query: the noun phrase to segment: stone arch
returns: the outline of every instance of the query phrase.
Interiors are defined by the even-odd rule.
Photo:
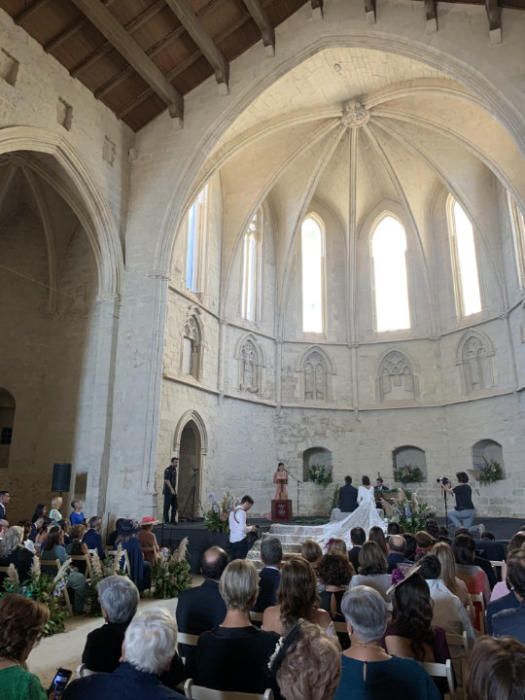
[[[311,466],[316,465],[324,466],[326,470],[331,473],[333,468],[332,461],[332,452],[327,448],[320,446],[317,446],[305,449],[302,456],[303,460],[303,481],[309,481],[309,471]]]
[[[378,393],[380,401],[391,400],[415,400],[417,396],[417,379],[414,374],[412,362],[406,354],[398,350],[390,350],[383,357],[379,364],[377,378]]]
[[[303,400],[312,400],[325,401],[329,399],[331,395],[331,388],[330,375],[336,374],[332,360],[325,350],[317,345],[309,347],[303,354],[298,365],[298,371],[302,374]]]
[[[419,468],[423,476],[423,480],[426,480],[427,476],[427,467],[425,450],[415,445],[404,445],[395,448],[392,452],[394,475],[395,478],[396,472],[404,467]]]
[[[177,423],[174,433],[173,444],[173,452],[174,456],[178,456],[182,431],[188,422],[192,421],[198,428],[201,440],[201,454],[206,456],[208,449],[208,434],[204,420],[198,412],[194,410],[188,410],[182,415]]]
[[[185,322],[182,337],[181,366],[181,373],[187,376],[191,376],[198,381],[201,379],[203,359],[203,332],[202,323],[200,319],[200,310],[196,308],[190,310]]]
[[[198,148],[199,157],[191,160],[181,174],[164,217],[161,234],[155,254],[155,270],[166,272],[166,261],[170,259],[178,224],[187,209],[185,204],[196,185],[196,179],[207,157],[240,114],[261,94],[280,78],[307,59],[327,48],[336,47],[361,47],[404,56],[443,71],[452,76],[467,89],[461,94],[464,99],[481,104],[506,127],[521,152],[525,151],[525,138],[520,111],[506,95],[502,94],[500,86],[489,80],[479,69],[469,66],[466,62],[439,49],[432,47],[422,41],[407,41],[405,37],[373,35],[357,30],[343,33],[336,31],[321,37],[313,35],[310,41],[306,36],[302,48],[253,82],[253,87],[243,92],[229,111],[221,113],[209,127]],[[210,176],[206,172],[205,179]]]
[[[458,344],[456,362],[461,371],[464,391],[470,393],[494,386],[493,359],[495,352],[493,344],[489,337],[480,331],[471,329],[465,332]]]
[[[243,336],[238,340],[235,351],[235,357],[238,363],[238,387],[240,391],[244,391],[252,393],[260,393],[262,388],[262,373],[264,366],[264,357],[262,349],[257,340],[253,334],[248,334]]]
[[[50,155],[71,181],[66,185],[60,177],[40,165],[35,168],[57,191],[69,205],[80,221],[88,237],[96,261],[98,274],[98,294],[100,298],[112,298],[119,292],[123,267],[123,258],[117,226],[107,203],[81,158],[64,137],[44,129],[24,126],[17,126],[0,129],[0,155],[20,151]]]
[[[199,515],[202,511],[201,501],[200,497],[208,445],[208,438],[204,422],[201,417],[196,411],[190,410],[183,414],[176,426],[174,438],[174,451],[179,458],[179,467],[177,479],[178,504],[179,518],[191,519]]]
[[[492,439],[482,439],[472,445],[472,462],[474,470],[481,471],[487,467],[487,465],[494,461],[499,463],[503,471],[504,468],[503,448],[500,443]]]

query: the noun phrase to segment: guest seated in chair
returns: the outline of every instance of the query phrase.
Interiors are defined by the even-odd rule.
[[[391,585],[392,581],[391,575],[387,573],[387,560],[379,546],[374,542],[366,542],[361,549],[359,553],[359,574],[353,576],[350,585],[351,588],[359,585],[365,585],[374,588],[387,600],[387,592]]]
[[[440,700],[440,694],[433,681],[420,664],[411,659],[398,658],[385,651],[380,645],[387,626],[387,608],[383,598],[376,590],[360,585],[350,590],[343,599],[342,608],[351,640],[351,647],[344,652],[342,658],[342,676],[334,700],[384,700],[388,697],[392,700]]]
[[[279,638],[276,633],[263,631],[252,625],[249,614],[256,600],[258,591],[258,578],[256,568],[252,562],[244,560],[233,560],[226,568],[220,580],[220,592],[228,610],[222,624],[200,635],[196,651],[191,661],[189,674],[196,685],[226,691],[232,691],[248,693],[262,693],[272,685],[272,677],[268,667],[269,661],[276,648]]]
[[[226,615],[226,606],[219,590],[219,581],[223,572],[228,564],[228,556],[225,550],[217,546],[213,546],[205,551],[202,557],[200,569],[204,580],[201,585],[182,591],[179,595],[176,612],[176,618],[179,632],[188,634],[199,635],[218,626],[224,619]],[[192,646],[180,644],[180,654],[189,662],[195,650]]]
[[[175,653],[177,637],[177,627],[174,619],[166,609],[154,609],[135,616],[127,628],[122,647],[121,662],[113,673],[97,673],[73,681],[67,688],[63,696],[64,700],[112,700],[116,698],[130,700],[184,700],[184,696],[163,685],[160,677],[169,668]]]
[[[348,557],[350,562],[354,568],[355,572],[359,573],[359,553],[366,540],[366,534],[363,528],[359,527],[351,528],[350,535],[351,543],[352,547],[348,553]]]
[[[28,581],[31,577],[31,569],[34,557],[33,553],[23,546],[23,528],[19,526],[12,526],[6,532],[4,537],[0,542],[0,566],[7,567],[11,564],[15,566],[20,582]],[[5,576],[4,574],[0,574],[0,591],[2,587],[2,582]]]
[[[45,564],[46,560],[54,562],[58,560],[62,564],[67,560],[67,554],[64,545],[64,531],[58,526],[52,526],[48,532],[47,538],[41,553],[41,573],[50,577],[55,577],[57,573],[57,566],[50,566]]]
[[[397,568],[398,564],[410,564],[406,557],[406,540],[401,534],[392,534],[388,539],[388,548],[389,552],[387,557],[388,571],[390,574]]]
[[[151,566],[144,558],[136,533],[137,529],[134,521],[129,519],[125,519],[120,522],[118,534],[115,545],[117,549],[120,545],[123,550],[127,550],[130,567],[130,578],[137,586],[141,592],[150,588],[151,582]]]
[[[83,537],[83,541],[89,550],[96,550],[98,555],[101,560],[105,559],[105,553],[100,532],[102,526],[102,522],[101,518],[97,516],[92,516],[88,522],[88,528]]]
[[[267,536],[262,540],[260,549],[261,553],[261,559],[264,566],[259,574],[259,594],[254,609],[257,612],[263,612],[268,607],[276,604],[277,600],[277,594],[280,582],[280,567],[283,555],[281,542],[277,537]]]
[[[521,550],[514,553],[508,563],[507,584],[510,591],[508,595],[489,604],[487,611],[487,629],[489,633],[499,637],[510,636],[525,644],[525,551]]]
[[[476,644],[469,658],[469,669],[466,687],[466,695],[469,700],[517,700],[525,697],[525,646],[516,640],[509,637],[496,639],[488,637],[482,637]]]
[[[338,621],[345,621],[341,611],[341,602],[344,595],[347,590],[354,572],[353,568],[347,558],[340,555],[325,554],[319,563],[317,571],[319,579],[324,588],[323,592],[320,595],[320,603],[322,608],[328,611],[333,620]]]
[[[138,531],[137,536],[145,561],[154,566],[160,558],[160,550],[156,536],[152,528],[160,522],[152,516],[144,516],[140,522],[140,527]]]

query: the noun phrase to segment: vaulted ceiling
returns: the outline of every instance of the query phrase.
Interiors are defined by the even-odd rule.
[[[90,91],[136,132],[167,108],[173,117],[182,119],[184,110],[184,96],[214,73],[218,83],[227,91],[230,62],[260,40],[271,54],[275,48],[275,28],[303,6],[309,4],[315,13],[322,15],[324,0],[0,0],[0,6],[71,73],[88,87]],[[525,0],[462,0],[471,4],[485,5],[490,32],[498,32],[501,25],[501,7],[525,8]],[[435,21],[441,0],[413,0],[420,3],[428,21]],[[373,18],[380,9],[380,0],[362,0],[363,11]]]

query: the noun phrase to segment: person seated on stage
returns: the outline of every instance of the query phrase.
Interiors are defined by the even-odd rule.
[[[440,563],[441,570],[440,575],[440,579],[445,585],[450,592],[458,597],[465,608],[470,606],[470,597],[465,582],[460,578],[456,576],[456,565],[454,555],[451,546],[444,542],[439,542],[434,545],[431,553],[437,557]]]
[[[54,578],[58,572],[56,566],[49,566],[44,563],[47,561],[59,561],[61,565],[67,560],[67,553],[64,544],[64,531],[57,525],[50,528],[44,545],[40,555],[41,563],[41,573]]]
[[[373,526],[370,530],[368,534],[368,542],[375,542],[379,547],[383,553],[386,558],[388,555],[388,548],[387,543],[384,532],[381,528],[377,526]]]
[[[339,555],[348,558],[348,553],[346,544],[344,540],[339,538],[331,538],[328,542],[326,552],[328,554]]]
[[[351,528],[350,534],[350,538],[352,546],[348,554],[349,560],[353,567],[355,572],[359,573],[359,553],[366,540],[366,534],[363,528],[359,527]]]
[[[487,632],[495,636],[511,636],[525,644],[525,550],[519,550],[512,555],[508,562],[507,583],[509,594],[489,604],[487,608]]]
[[[524,547],[525,543],[525,531],[518,531],[511,539],[508,545],[506,560],[502,568],[501,575],[502,580],[497,583],[491,593],[490,601],[492,602],[506,595],[510,592],[506,584],[507,568],[507,562],[513,555],[515,553]]]
[[[4,700],[46,700],[48,696],[44,690],[38,678],[27,670],[26,661],[32,649],[43,635],[45,626],[49,618],[49,609],[43,604],[35,601],[30,598],[16,594],[6,594],[0,601],[0,697]]]
[[[429,589],[433,605],[433,623],[444,629],[446,633],[461,635],[466,632],[469,643],[475,642],[475,634],[470,617],[459,598],[450,591],[440,577],[441,573],[441,565],[437,556],[433,554],[428,554],[419,561],[419,573],[425,580]]]
[[[471,653],[469,659],[466,687],[466,697],[470,700],[521,700],[525,695],[525,646],[518,641],[509,637],[497,638],[483,637],[478,640]]]
[[[416,550],[415,561],[417,561],[427,554],[431,552],[432,548],[436,542],[436,541],[428,532],[424,531],[419,531],[415,533],[416,546]]]
[[[247,513],[252,507],[254,502],[250,495],[245,495],[241,500],[240,504],[231,511],[229,515],[229,527],[230,533],[229,538],[231,553],[231,559],[245,559],[250,548],[253,544],[248,537],[248,534],[254,531],[254,527],[247,527],[246,523],[247,519]]]
[[[224,691],[251,693],[262,693],[272,685],[272,676],[268,667],[270,659],[275,651],[279,638],[277,634],[257,628],[251,622],[249,613],[257,599],[258,585],[257,571],[253,562],[242,560],[234,560],[228,564],[220,580],[219,589],[227,608],[226,616],[220,625],[200,635],[196,650],[189,665],[189,675],[196,685]]]
[[[275,632],[281,636],[288,633],[300,618],[321,626],[333,636],[335,632],[331,618],[328,612],[320,608],[320,602],[317,590],[317,581],[313,567],[301,557],[293,557],[283,563],[281,570],[281,580],[278,595],[278,605],[266,608],[263,617],[262,629]]]
[[[319,627],[303,620],[296,625],[283,641],[282,647],[272,662],[271,670],[275,677],[281,694],[288,700],[332,700],[335,691],[339,681],[341,670],[341,661],[340,650],[336,642],[325,634]]]
[[[140,522],[140,527],[138,531],[137,536],[144,558],[152,566],[156,564],[160,557],[160,550],[156,536],[152,528],[160,522],[152,516],[144,516]]]
[[[83,507],[82,501],[77,499],[72,501],[71,504],[72,512],[69,517],[70,522],[71,526],[80,525],[84,525],[86,521],[85,515],[82,511]]]
[[[487,576],[483,570],[475,564],[475,543],[472,536],[462,534],[455,537],[452,547],[456,563],[456,575],[464,581],[470,594],[478,594],[482,592],[486,607],[490,598],[490,588]],[[481,610],[480,605],[475,605],[476,612],[475,625],[476,629],[481,630],[480,618]]]
[[[277,469],[273,476],[273,482],[276,486],[275,496],[274,500],[288,500],[288,493],[287,489],[288,481],[288,473],[285,467],[283,462],[279,462]]]
[[[382,477],[378,476],[376,480],[376,484],[374,488],[374,492],[376,501],[376,506],[379,510],[383,508],[382,498],[385,493],[389,491],[389,488],[385,485]]]
[[[276,604],[277,600],[277,593],[280,582],[280,567],[283,555],[281,542],[277,537],[267,536],[262,540],[260,549],[261,555],[261,560],[264,565],[259,574],[259,593],[254,608],[254,612],[263,612],[268,607]]]
[[[128,700],[184,700],[184,696],[165,686],[161,679],[162,674],[170,667],[176,649],[177,631],[175,620],[167,610],[161,608],[147,611],[135,616],[126,629],[121,655],[121,662],[113,673],[95,673],[73,681],[66,689],[63,696],[64,700],[112,700],[117,697]]]
[[[387,625],[387,608],[383,597],[375,590],[367,586],[360,585],[350,590],[343,598],[342,608],[351,640],[351,647],[344,651],[342,657],[342,672],[340,682],[333,700],[383,700],[387,698],[410,700],[440,700],[440,694],[436,685],[420,664],[410,658],[399,658],[388,653],[382,648],[381,644]]]
[[[326,610],[335,621],[343,621],[343,617],[341,611],[341,602],[344,594],[348,589],[351,579],[355,572],[347,557],[342,556],[338,554],[325,554],[319,562],[317,569],[317,573],[320,581],[323,586],[323,590],[320,596],[320,603],[322,608]]]
[[[201,585],[180,592],[176,610],[176,616],[178,628],[181,633],[199,635],[219,625],[223,620],[226,614],[226,606],[219,590],[219,581],[228,563],[228,556],[225,550],[214,545],[204,552],[201,559],[200,571],[205,580]],[[189,645],[179,644],[180,653],[189,663],[196,648]]]
[[[120,545],[123,550],[127,551],[129,560],[130,568],[129,576],[141,592],[149,588],[151,581],[151,567],[149,563],[145,561],[136,533],[137,529],[135,522],[130,519],[122,519],[119,524],[119,530],[115,545],[117,549]],[[121,568],[124,563],[124,558],[121,559]]]
[[[358,503],[357,504],[358,489],[352,485],[352,476],[346,476],[344,480],[345,484],[339,489],[338,498],[338,506],[332,510],[331,520],[340,520],[345,518],[350,513],[357,509]]]
[[[450,654],[446,639],[446,634],[444,629],[433,624],[433,608],[429,588],[424,578],[416,571],[406,578],[395,587],[392,597],[393,601],[393,609],[392,620],[385,631],[384,644],[387,652],[396,656],[415,659],[420,662],[429,662],[444,663],[450,658]]]
[[[97,516],[92,516],[88,522],[88,528],[83,537],[83,543],[87,545],[88,550],[96,550],[99,558],[103,561],[106,557],[100,532],[102,527],[102,522],[101,518]]]
[[[375,589],[387,600],[387,592],[392,583],[392,578],[388,571],[387,560],[378,544],[375,542],[369,541],[364,544],[359,553],[359,573],[352,577],[350,584],[350,588],[357,586],[365,585]]]
[[[409,564],[413,563],[406,559],[406,539],[401,535],[391,535],[388,540],[388,551],[389,551],[387,559],[388,569],[388,573],[392,573],[397,568],[399,564]]]
[[[322,550],[320,546],[316,541],[309,539],[302,542],[300,553],[302,557],[312,565],[315,569],[323,554]]]
[[[13,564],[17,572],[20,583],[27,582],[31,577],[31,569],[33,564],[34,554],[23,545],[23,528],[19,526],[9,527],[0,543],[0,567],[7,567],[11,564]],[[6,574],[0,572],[0,591],[2,588],[2,584]]]

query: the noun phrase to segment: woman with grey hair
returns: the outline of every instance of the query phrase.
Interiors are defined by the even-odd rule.
[[[7,567],[11,564],[15,566],[20,582],[28,581],[31,576],[31,570],[34,554],[23,546],[23,539],[24,531],[22,527],[18,526],[13,526],[8,528],[3,538],[0,542],[0,566]],[[5,574],[0,574],[0,585],[2,581]]]
[[[346,621],[349,635],[351,639],[351,647],[342,654],[342,676],[334,700],[366,700],[382,700],[387,697],[391,700],[439,700],[441,696],[437,687],[422,667],[414,660],[394,657],[388,654],[381,645],[387,624],[387,608],[383,597],[375,590],[367,586],[360,585],[353,588],[344,596],[341,607]]]
[[[190,675],[196,685],[219,690],[249,693],[262,693],[272,685],[272,677],[268,667],[268,663],[276,647],[279,638],[276,633],[263,631],[252,625],[249,613],[256,601],[258,592],[258,575],[254,564],[250,561],[238,559],[229,563],[221,576],[219,590],[228,610],[222,624],[200,635],[196,651],[190,663]]]
[[[93,674],[75,681],[65,691],[64,700],[112,700],[119,696],[128,700],[185,700],[181,694],[166,687],[161,680],[162,674],[168,670],[175,652],[177,640],[176,621],[166,609],[155,609],[136,615],[127,627],[122,648],[122,661],[112,674]]]

